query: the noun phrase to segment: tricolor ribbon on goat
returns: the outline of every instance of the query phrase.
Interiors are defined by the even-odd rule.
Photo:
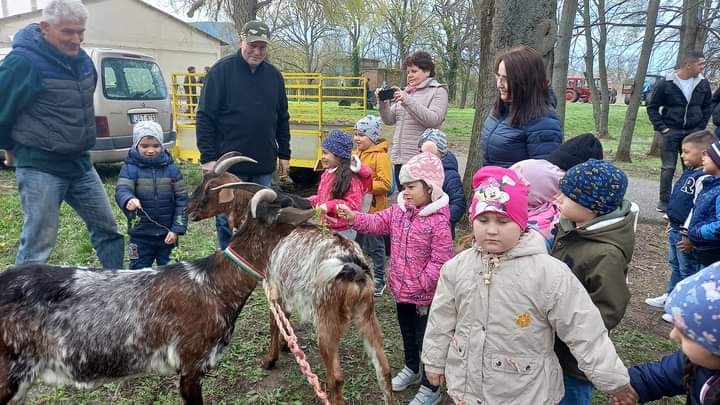
[[[228,246],[224,251],[225,256],[227,257],[241,269],[254,278],[258,281],[262,281],[266,279],[265,274],[261,271],[258,270],[243,257],[236,252],[230,247]]]

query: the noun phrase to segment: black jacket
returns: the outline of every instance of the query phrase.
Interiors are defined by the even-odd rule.
[[[288,103],[282,75],[275,67],[266,62],[262,62],[253,73],[239,52],[221,59],[211,69],[205,78],[197,112],[197,145],[201,155],[201,163],[215,160],[226,152],[237,151],[258,161],[258,164],[246,163],[237,164],[229,170],[234,173],[251,175],[272,173],[275,169],[277,158],[290,160],[290,140]]]
[[[720,128],[720,88],[718,88],[712,97],[712,116],[713,122],[715,126]]]
[[[682,91],[674,82],[677,78],[676,73],[672,73],[663,81],[659,82],[647,105],[647,112],[655,130],[661,132],[667,129],[702,130],[707,126],[712,110],[711,99],[712,95],[710,85],[707,79],[701,77],[693,90],[690,103],[688,103]]]

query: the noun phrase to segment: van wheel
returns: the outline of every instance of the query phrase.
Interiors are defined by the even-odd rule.
[[[306,168],[295,168],[291,169],[289,175],[293,182],[301,185],[308,186],[314,185],[318,182],[321,172]]]

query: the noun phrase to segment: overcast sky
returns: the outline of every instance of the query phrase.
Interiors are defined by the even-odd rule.
[[[197,16],[191,20],[189,19],[182,13],[175,12],[172,7],[170,0],[142,0],[173,15],[186,21],[196,21],[206,19],[201,16]],[[8,5],[10,15],[31,11],[30,0],[9,0]],[[38,6],[39,8],[43,8],[45,4],[51,0],[37,0]]]

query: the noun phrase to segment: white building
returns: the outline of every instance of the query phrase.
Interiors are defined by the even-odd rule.
[[[119,48],[136,51],[153,56],[157,59],[169,84],[172,72],[185,72],[188,66],[195,66],[200,73],[204,66],[210,66],[221,57],[221,48],[225,42],[208,34],[173,16],[140,0],[84,0],[91,17],[87,20],[84,47],[101,48]],[[0,18],[0,48],[10,47],[15,33],[30,23],[37,22],[41,19],[41,9],[29,12]]]

